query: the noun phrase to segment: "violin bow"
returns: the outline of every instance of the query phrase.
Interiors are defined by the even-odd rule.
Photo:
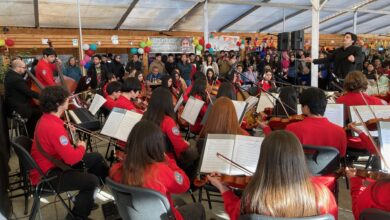
[[[354,105],[353,109],[359,120],[368,136],[380,158],[384,163],[386,169],[388,170],[389,168],[388,164],[383,155],[379,149],[377,145],[369,131],[360,114],[355,106]]]
[[[369,109],[370,111],[373,115],[375,119],[377,119],[376,115],[371,106],[369,105],[362,92],[361,91],[359,92],[362,98],[366,105]]]
[[[68,126],[68,129],[71,136],[72,142],[75,146],[76,143],[76,137],[74,131],[73,131],[71,126]],[[69,125],[71,124],[69,116],[67,109],[65,112],[65,116],[66,120]]]
[[[239,169],[250,176],[253,176],[254,173],[251,171],[240,165],[233,161],[229,159],[223,155],[217,152],[216,155],[218,158],[231,165],[237,168],[238,169]]]

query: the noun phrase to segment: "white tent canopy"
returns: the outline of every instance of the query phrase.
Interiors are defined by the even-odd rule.
[[[204,0],[80,0],[81,8],[81,18],[83,28],[102,29],[120,29],[166,31],[203,31],[203,10]],[[280,32],[289,31],[304,29],[308,32],[310,31],[312,17],[310,0],[208,0],[208,24],[210,32]],[[342,33],[353,30],[354,14],[356,10],[357,34],[386,34],[390,33],[390,0],[321,0],[322,6],[320,13],[320,33]],[[77,0],[1,0],[0,5],[0,26],[35,27],[78,28]]]

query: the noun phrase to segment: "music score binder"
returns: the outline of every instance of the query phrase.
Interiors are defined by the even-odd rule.
[[[182,118],[189,123],[189,124],[194,125],[199,114],[205,102],[201,100],[199,100],[191,96],[188,100],[185,106],[182,114],[181,117]]]
[[[140,121],[143,115],[135,112],[119,108],[114,108],[111,112],[103,127],[103,128],[100,133],[107,136],[126,142],[129,135],[132,129],[135,125],[137,123]]]

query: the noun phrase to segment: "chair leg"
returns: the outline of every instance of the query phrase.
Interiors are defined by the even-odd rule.
[[[205,192],[206,190],[206,194],[209,207],[210,211],[212,209],[211,200],[209,191],[206,189]]]
[[[201,203],[202,201],[202,193],[203,187],[200,187],[198,191],[198,202]]]
[[[108,156],[107,158],[109,150],[111,146],[111,139],[108,144],[107,149],[105,155],[105,159],[108,159]]]
[[[35,220],[37,212],[39,208],[40,204],[40,197],[38,192],[36,192],[34,196],[34,200],[31,211],[29,218],[29,220]]]
[[[196,203],[196,199],[194,195],[192,190],[190,188],[189,191],[187,192],[189,192],[194,203]]]
[[[28,194],[26,191],[24,197],[25,201],[23,202],[25,202],[24,206],[25,204],[24,215],[26,215],[28,214],[28,207],[29,201]]]

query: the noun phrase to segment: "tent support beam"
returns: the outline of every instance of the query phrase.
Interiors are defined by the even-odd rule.
[[[204,4],[204,1],[199,1],[201,2],[198,2],[191,8],[182,16],[173,23],[168,29],[168,31],[172,31],[187,17],[191,15],[199,8]]]
[[[35,24],[35,28],[39,28],[40,27],[39,18],[39,11],[38,4],[38,0],[34,0],[33,5],[34,3],[34,12]]]
[[[130,4],[128,8],[119,21],[115,28],[115,30],[118,30],[122,25],[128,16],[134,8],[139,1],[140,0],[132,0],[134,1]]]

